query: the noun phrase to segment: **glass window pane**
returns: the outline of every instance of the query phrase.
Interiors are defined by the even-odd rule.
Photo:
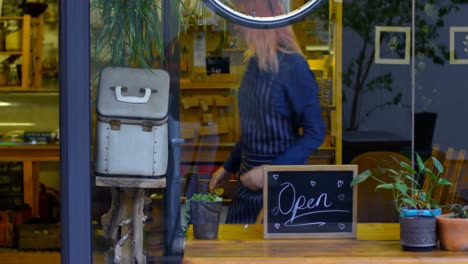
[[[128,218],[137,207],[129,199],[138,193],[138,187],[144,186],[146,201],[139,210],[147,217],[139,242],[146,251],[146,257],[154,259],[164,258],[164,247],[177,237],[186,203],[194,194],[207,192],[212,175],[232,158],[236,143],[250,135],[259,141],[270,136],[259,129],[259,124],[243,123],[242,113],[260,111],[262,105],[245,106],[240,99],[242,85],[247,82],[249,46],[240,27],[218,16],[204,5],[201,0],[133,1],[114,3],[102,0],[93,0],[91,12],[92,64],[92,119],[94,162],[105,170],[95,172],[97,186],[93,193],[93,223],[96,241],[94,249],[96,259],[104,259],[106,254],[128,230],[117,230],[114,226],[126,220],[113,209],[123,207]],[[432,1],[326,1],[310,16],[291,25],[300,49],[317,82],[321,117],[325,126],[324,141],[307,157],[306,164],[358,164],[360,172],[381,167],[400,169],[400,161],[417,168],[415,152],[426,162],[436,146],[441,152],[441,162],[448,168],[461,168],[465,158],[459,151],[466,148],[463,138],[465,129],[456,117],[466,112],[462,86],[467,56],[466,4],[456,1],[443,1],[436,6]],[[145,87],[131,90],[137,78],[127,77],[125,85],[117,83],[102,87],[103,68],[110,67],[165,69],[170,77],[168,106],[168,172],[163,175],[136,173],[135,169],[114,173],[107,171],[115,168],[100,166],[111,159],[103,141],[110,139],[101,131],[120,131],[127,126],[143,126],[131,142],[122,137],[119,144],[132,144],[118,154],[124,157],[112,166],[118,166],[143,151],[144,147],[158,148],[157,140],[151,140],[136,151],[136,144],[143,142],[145,128],[155,132],[167,121],[139,124],[149,116],[138,117],[136,121],[120,113],[108,118],[98,109],[103,98],[100,89],[107,89],[108,107],[120,110],[132,103],[137,110],[145,99]],[[358,203],[358,222],[398,222],[399,218],[391,191],[379,190],[379,195],[375,193],[376,182],[367,181],[359,186]],[[215,191],[224,198],[220,223],[230,222],[228,214],[239,194],[239,171],[245,171],[237,168],[226,174],[226,183]],[[459,176],[455,193],[466,196],[466,177]],[[266,78],[262,71],[252,75],[256,84]],[[287,2],[290,8],[302,5],[304,1],[292,0]],[[424,184],[424,175],[410,175],[417,177],[412,184]],[[303,134],[303,128],[295,127],[294,140]],[[152,158],[147,160],[153,170],[160,160]],[[166,215],[167,206],[176,211],[176,217]],[[164,186],[155,187],[151,181],[159,178]],[[128,105],[113,106],[119,99]],[[174,10],[178,11],[166,17],[164,11]],[[248,135],[248,125],[257,130]],[[120,220],[111,224],[112,214]],[[166,237],[168,229],[176,236]],[[170,7],[163,5],[170,2],[178,3]],[[281,89],[278,97],[287,98]],[[130,180],[138,177],[139,186]],[[381,173],[380,177],[391,177],[388,173]],[[106,177],[115,182],[102,181]]]

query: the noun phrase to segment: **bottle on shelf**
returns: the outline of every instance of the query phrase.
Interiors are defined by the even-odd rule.
[[[5,40],[5,50],[10,51],[17,51],[21,50],[22,46],[22,31],[18,20],[8,20],[6,29]]]
[[[56,0],[47,0],[46,3],[48,6],[44,14],[44,22],[50,24],[56,24],[58,20],[58,1]]]
[[[54,74],[58,74],[56,73],[58,66],[58,50],[54,45],[53,43],[44,43],[43,46],[43,53],[44,57],[42,63],[42,68],[45,72]]]
[[[0,51],[5,51],[5,36],[7,31],[6,30],[6,25],[5,21],[0,21]]]
[[[52,43],[44,43],[43,46],[42,74],[42,88],[47,89],[58,89],[59,84],[58,83],[58,48]]]
[[[8,85],[11,86],[15,86],[20,84],[19,73],[18,75],[17,65],[12,63],[12,64],[9,65],[8,81]]]
[[[8,72],[4,64],[0,64],[0,86],[6,86],[8,83]]]

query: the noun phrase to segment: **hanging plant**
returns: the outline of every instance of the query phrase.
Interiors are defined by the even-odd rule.
[[[162,23],[162,0],[91,0],[91,10],[95,10],[99,16],[98,25],[92,25],[93,42],[94,46],[93,52],[97,62],[105,62],[113,66],[131,66],[149,68],[155,64],[164,62],[164,49]],[[183,0],[172,0],[170,2],[175,13],[175,19],[180,24],[179,29],[183,26],[185,19],[182,11],[187,12],[187,8]]]
[[[150,68],[163,63],[165,59],[165,48],[163,38],[162,12],[164,12],[162,4],[162,0],[91,0],[91,10],[96,12],[99,17],[97,24],[92,26],[93,41],[94,47],[93,52],[95,59],[98,63],[105,63],[111,66],[125,66]],[[204,30],[207,30],[207,24],[218,26],[217,21],[212,12],[204,5],[202,0],[170,0],[171,8],[174,12],[174,16],[179,33],[193,25],[198,26],[203,25]],[[222,26],[225,30],[225,23],[223,19]]]

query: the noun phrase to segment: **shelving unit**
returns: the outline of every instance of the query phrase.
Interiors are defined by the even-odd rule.
[[[238,127],[236,124],[237,120],[236,109],[237,105],[235,101],[234,95],[230,94],[231,89],[238,85],[235,83],[220,83],[203,81],[205,82],[181,82],[181,91],[181,137],[186,140],[182,147],[181,161],[189,163],[194,162],[222,162],[227,158],[235,144],[239,135]]]
[[[341,41],[342,29],[342,3],[335,1],[328,1],[328,24],[326,28],[323,27],[324,23],[323,18],[317,19],[314,15],[321,16],[314,13],[311,17],[297,23],[294,26],[296,32],[306,32],[306,34],[296,34],[300,44],[307,58],[310,69],[315,73],[319,86],[319,99],[322,109],[322,116],[327,128],[325,140],[318,150],[309,158],[309,163],[314,164],[342,164],[342,88],[341,51],[342,45]],[[324,17],[326,9],[321,14]],[[293,4],[297,2],[299,0],[294,0]],[[324,35],[329,37],[325,40]]]
[[[19,17],[0,17],[1,22],[12,20],[17,20],[21,23],[20,27],[22,31],[22,49],[17,51],[0,51],[0,57],[4,57],[3,61],[14,56],[21,56],[21,74],[20,85],[14,86],[0,86],[0,92],[7,91],[21,91],[25,92],[30,91],[37,91],[41,89],[42,73],[42,67],[41,63],[42,59],[42,49],[43,27],[41,20],[41,18],[31,17],[31,15],[26,15]]]

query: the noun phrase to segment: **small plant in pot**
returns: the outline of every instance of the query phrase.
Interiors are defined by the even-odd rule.
[[[378,182],[376,190],[384,189],[391,190],[393,194],[393,200],[396,209],[400,215],[400,242],[404,251],[431,251],[437,244],[436,221],[436,216],[441,214],[441,209],[437,202],[433,199],[433,194],[436,187],[442,185],[450,185],[450,182],[442,176],[444,169],[441,163],[434,157],[432,157],[433,169],[426,167],[420,156],[416,153],[417,169],[405,162],[399,162],[399,169],[379,168],[364,171],[352,180],[351,186],[354,186],[370,178]],[[391,175],[390,179],[387,183],[378,174],[383,170]],[[422,174],[426,177],[424,186],[417,180]]]
[[[220,216],[222,208],[222,203],[223,199],[221,197],[211,193],[196,193],[190,198],[186,200],[185,206],[183,214],[184,222],[182,226],[182,231],[184,236],[190,223],[193,224],[193,234],[195,239],[217,239],[218,233]]]
[[[445,250],[456,251],[468,251],[468,205],[454,204],[448,206],[450,213],[437,216],[436,218],[440,244],[440,248]]]

